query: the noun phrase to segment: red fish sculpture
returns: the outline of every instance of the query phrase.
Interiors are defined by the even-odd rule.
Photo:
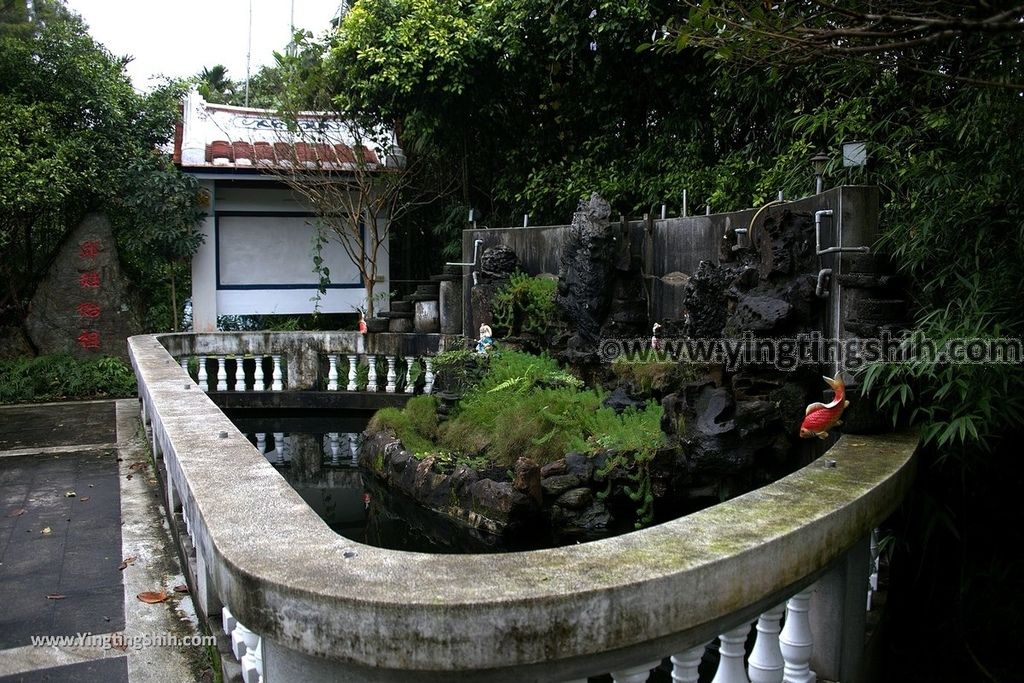
[[[841,424],[840,418],[845,408],[849,405],[849,401],[845,399],[845,384],[839,372],[835,378],[823,377],[824,381],[834,390],[834,399],[827,404],[819,402],[813,403],[807,406],[799,434],[800,438],[813,438],[826,439],[828,435],[828,430],[835,426]]]

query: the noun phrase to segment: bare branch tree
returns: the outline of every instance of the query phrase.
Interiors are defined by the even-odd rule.
[[[375,290],[380,274],[381,256],[387,253],[390,235],[409,212],[446,194],[451,189],[438,186],[419,158],[407,159],[397,143],[397,137],[390,131],[372,129],[343,119],[339,114],[321,115],[298,114],[289,119],[293,130],[288,141],[273,144],[274,164],[278,179],[294,191],[318,216],[317,242],[314,246],[314,268],[321,276],[321,294],[330,282],[330,273],[320,254],[323,244],[330,240],[338,243],[357,270],[366,293],[365,312],[369,318],[375,314]]]

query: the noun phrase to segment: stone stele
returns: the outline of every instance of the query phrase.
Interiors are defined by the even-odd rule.
[[[143,332],[142,326],[130,302],[128,284],[122,277],[113,232],[107,218],[99,214],[89,214],[66,238],[49,270],[33,296],[24,327],[40,354],[66,353],[82,360],[107,355],[127,360],[126,337]]]

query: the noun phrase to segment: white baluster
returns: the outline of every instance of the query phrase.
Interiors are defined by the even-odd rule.
[[[253,634],[253,641],[251,644],[247,642],[247,649],[241,661],[242,667],[242,675],[244,683],[259,683],[262,679],[263,668],[262,655],[262,643],[261,638]]]
[[[415,357],[405,357],[404,360],[406,369],[405,378],[404,392],[408,394],[414,393],[415,387],[412,377],[412,368],[415,361]]]
[[[277,456],[277,463],[280,464],[284,463],[284,434],[280,432],[273,433],[275,449]]]
[[[784,663],[779,643],[780,621],[786,606],[782,604],[762,614],[759,618],[756,626],[757,634],[754,646],[748,660],[749,676],[751,683],[782,683],[783,677]]]
[[[329,363],[328,382],[327,387],[328,391],[338,391],[338,380],[337,357],[333,354],[329,354],[328,359]]]
[[[226,372],[225,364],[226,360],[224,355],[219,355],[217,358],[217,371],[216,378],[217,382],[216,387],[217,391],[227,391]]]
[[[208,377],[206,365],[206,357],[201,355],[198,358],[198,373],[197,378],[199,386],[206,392],[209,388]]]
[[[878,529],[873,529],[870,536],[870,554],[869,577],[869,583],[867,593],[867,612],[872,610],[873,594],[878,590],[879,570],[879,558],[880,554],[878,533]]]
[[[395,368],[396,360],[396,356],[390,355],[386,357],[388,369],[387,370],[385,391],[388,393],[395,393],[396,388],[397,376]]]
[[[659,665],[661,661],[656,661],[617,671],[610,672],[615,683],[643,683],[647,681],[650,675],[650,671]]]
[[[263,366],[263,355],[256,355],[255,358],[254,381],[253,388],[254,391],[264,391],[266,387],[264,379]]]
[[[745,642],[750,629],[750,624],[746,623],[719,636],[720,644],[720,660],[717,671],[711,683],[750,683],[744,668]]]
[[[673,665],[672,680],[676,683],[698,683],[699,676],[698,671],[699,666],[706,648],[706,644],[689,649],[670,658]]]
[[[372,392],[378,391],[376,365],[376,355],[367,355],[368,365],[368,376],[367,391]]]
[[[816,683],[816,674],[809,669],[813,646],[813,642],[808,615],[811,592],[809,589],[797,594],[788,601],[784,627],[779,638],[781,651],[784,661],[784,683]]]
[[[355,460],[358,458],[358,452],[359,448],[358,443],[358,433],[349,433],[348,435],[349,447],[352,459]]]
[[[234,358],[235,362],[235,370],[229,389],[232,391],[240,390],[238,388],[239,379],[241,379],[241,389],[243,392],[245,388],[244,375],[244,371],[242,368],[242,358],[237,356]]]
[[[227,606],[223,606],[222,609],[222,625],[225,635],[230,637],[237,624],[237,620],[232,615]]]
[[[281,364],[282,358],[280,354],[272,354],[273,366],[273,372],[272,377],[273,381],[272,386],[272,391],[279,391],[283,390],[282,375],[282,368]]]
[[[433,360],[429,357],[424,357],[423,361],[425,368],[425,381],[424,394],[432,394],[432,391],[435,378],[432,367]]]
[[[349,365],[347,391],[357,391],[357,369],[358,355],[348,355],[347,357]]]
[[[266,433],[256,433],[256,446],[258,451],[262,454],[266,454]]]
[[[329,433],[328,435],[330,447],[331,459],[331,464],[337,465],[339,461],[339,433]]]
[[[188,366],[189,360],[188,356],[182,356],[180,360],[180,365],[183,370],[189,375],[189,370]]]
[[[236,626],[231,635],[232,645],[232,652],[237,660],[241,661],[249,649],[255,646],[258,636],[241,623],[236,621]]]

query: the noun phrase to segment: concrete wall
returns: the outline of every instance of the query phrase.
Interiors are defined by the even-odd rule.
[[[628,226],[631,239],[644,255],[644,273],[652,282],[653,316],[659,320],[680,318],[685,278],[671,277],[679,274],[691,276],[704,259],[718,264],[720,244],[729,229],[747,228],[757,210],[747,209],[738,212],[653,220],[649,226],[641,221],[631,221]],[[820,209],[833,209],[835,221],[826,220],[822,232],[822,247],[835,246],[841,233],[842,246],[872,245],[878,238],[878,188],[871,186],[844,186],[811,196],[769,207],[758,220],[759,225],[769,215],[786,210],[811,214]],[[484,240],[481,250],[501,244],[513,249],[518,256],[523,270],[531,274],[558,273],[561,251],[568,235],[569,225],[467,230],[463,234],[463,261],[468,262],[473,258],[474,239]],[[467,267],[464,282],[464,328],[471,337],[476,327],[470,319],[469,291],[472,286],[471,269]],[[821,256],[821,266],[833,268],[837,275],[843,270],[839,255]],[[838,307],[829,316],[829,332],[838,336]],[[741,243],[746,245],[748,237],[741,237]]]
[[[298,201],[292,192],[271,181],[239,183],[228,181],[204,180],[203,185],[210,197],[207,215],[200,228],[206,239],[193,259],[193,327],[198,332],[216,331],[217,315],[310,314],[314,310],[319,278],[313,270],[312,254],[315,217],[313,210]],[[365,305],[366,295],[358,270],[336,237],[323,246],[322,255],[331,280],[326,294],[320,295],[319,310],[326,313],[353,312],[356,307]],[[389,261],[387,250],[382,248],[378,255],[378,284],[374,294],[388,291]]]

